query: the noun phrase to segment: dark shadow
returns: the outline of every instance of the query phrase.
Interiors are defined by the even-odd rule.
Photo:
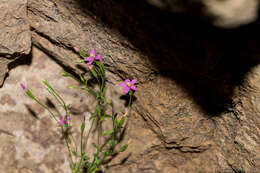
[[[39,119],[39,116],[38,118],[37,114],[29,105],[25,104],[26,109],[27,109],[31,116],[32,116],[37,119]]]
[[[235,29],[218,29],[210,25],[207,21],[208,19],[201,17],[200,12],[204,10],[202,5],[196,4],[198,10],[192,11],[191,14],[177,14],[162,10],[147,4],[146,1],[134,0],[129,1],[123,0],[78,0],[81,10],[87,13],[91,12],[110,27],[116,29],[144,54],[148,56],[150,60],[158,70],[158,74],[166,76],[170,78],[185,89],[187,92],[202,109],[212,116],[216,116],[223,112],[228,110],[232,105],[232,100],[234,88],[242,84],[246,74],[255,66],[260,63],[260,50],[257,45],[260,45],[260,22],[258,21],[249,25]],[[190,15],[197,13],[197,16]],[[82,25],[88,25],[87,22]]]
[[[11,69],[18,67],[16,66],[25,65],[29,65],[27,66],[31,65],[32,61],[32,52],[31,52],[27,55],[20,55],[20,56],[15,54],[14,56],[16,57],[20,57],[18,58],[14,61],[8,64],[8,70],[13,70]]]
[[[46,98],[46,103],[47,107],[53,109],[57,110],[57,109],[54,103],[48,98]]]
[[[14,53],[16,54],[12,55],[13,56],[9,58],[12,59],[18,58],[17,59],[10,63],[9,62],[7,69],[8,67],[8,71],[9,71],[16,67],[20,65],[30,65],[32,61],[32,55],[30,51],[30,54],[26,55],[21,55]],[[3,80],[2,85],[1,83],[0,88],[2,88],[5,81],[8,78],[9,74],[10,73],[6,73]]]
[[[9,132],[5,130],[0,129],[0,134],[4,134],[14,137],[16,136],[10,132]]]
[[[124,95],[120,96],[120,99],[125,101],[124,106],[127,107],[129,103],[130,99],[130,97],[127,93],[127,95]],[[131,106],[137,99],[135,95],[134,94],[132,97]]]

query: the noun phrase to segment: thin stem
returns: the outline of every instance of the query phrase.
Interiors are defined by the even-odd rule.
[[[35,98],[34,99],[35,101],[49,112],[56,121],[58,123],[59,122],[55,116],[49,109],[48,107],[43,104],[38,100]]]
[[[96,117],[93,119],[92,120],[91,125],[86,137],[86,144],[85,144],[87,148],[87,146],[90,133],[92,130],[94,123],[94,122],[96,118]]]
[[[128,109],[130,109],[132,100],[132,91],[130,91],[129,94],[130,98],[129,99],[128,105]]]
[[[69,152],[69,154],[70,162],[74,165],[71,153],[71,149],[70,148],[68,139],[66,135],[64,135],[64,136],[67,148]],[[64,131],[63,127],[61,127],[62,131],[63,135],[64,133]]]
[[[83,151],[83,139],[84,131],[81,132],[81,135],[80,144],[81,142],[80,146],[81,152],[81,156],[79,166],[80,169],[81,167],[82,162],[83,158],[83,154],[84,156]]]

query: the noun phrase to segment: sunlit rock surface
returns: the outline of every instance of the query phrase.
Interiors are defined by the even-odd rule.
[[[75,46],[83,49],[96,48],[98,52],[103,58],[108,72],[109,96],[113,96],[122,113],[124,108],[118,104],[124,101],[119,98],[122,92],[117,85],[126,78],[138,78],[139,83],[132,111],[127,117],[127,129],[122,142],[129,144],[129,148],[114,159],[104,165],[103,170],[110,173],[120,172],[125,173],[191,173],[197,172],[214,173],[231,173],[235,172],[256,173],[260,170],[260,138],[259,97],[260,75],[259,71],[260,53],[258,46],[260,44],[259,25],[258,21],[251,25],[236,29],[228,30],[217,29],[207,22],[191,15],[174,14],[150,5],[144,1],[119,2],[114,0],[87,1],[61,0],[27,0],[27,21],[31,28],[31,38],[34,46],[31,55],[26,57],[10,66],[11,70],[1,91],[1,131],[0,142],[1,162],[0,168],[6,172],[69,172],[65,145],[60,138],[60,134],[56,126],[45,111],[23,95],[19,85],[20,81],[31,87],[41,99],[46,101],[46,95],[40,82],[41,77],[45,78],[55,86],[74,107],[78,109],[73,116],[72,120],[75,125],[80,123],[84,115],[89,116],[93,107],[93,99],[86,94],[65,89],[67,85],[75,84],[74,80],[60,78],[60,74],[64,69],[79,72],[86,70],[85,66],[78,68],[74,63],[79,59],[71,47]],[[204,4],[208,3],[208,7],[215,8],[210,3],[221,6],[221,1],[205,1]],[[257,8],[257,1],[248,1],[248,5]],[[78,135],[79,129],[75,128],[74,133]],[[37,116],[33,116],[32,112],[36,112]],[[232,2],[227,0],[222,3]],[[32,57],[32,63],[28,64]]]

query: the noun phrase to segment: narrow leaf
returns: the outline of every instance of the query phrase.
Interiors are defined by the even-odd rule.
[[[83,133],[85,128],[85,123],[84,121],[81,125],[81,133]]]
[[[120,150],[120,152],[123,152],[127,149],[128,145],[129,144],[125,144]]]
[[[83,50],[79,50],[79,53],[82,58],[85,58],[87,56],[85,52]]]
[[[111,131],[104,132],[104,136],[110,135],[114,133],[114,130],[109,130]]]
[[[68,86],[69,89],[81,89],[79,87],[73,86]]]
[[[95,70],[93,69],[95,68],[91,68],[91,70],[90,70],[93,76],[98,80],[99,80],[98,77],[98,76]]]
[[[118,126],[120,129],[123,125],[125,121],[125,117],[122,117],[118,124]]]
[[[80,79],[84,84],[85,80],[84,77],[80,74]]]

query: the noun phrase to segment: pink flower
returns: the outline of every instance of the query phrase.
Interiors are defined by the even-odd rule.
[[[133,85],[137,82],[137,79],[135,79],[131,81],[129,80],[131,79],[126,79],[125,82],[120,84],[121,87],[124,87],[124,93],[126,94],[131,90],[129,89],[136,91],[137,90],[136,86]]]
[[[102,57],[96,54],[96,50],[95,47],[92,51],[91,48],[89,52],[89,57],[85,57],[84,60],[84,61],[89,62],[87,64],[90,69],[92,66],[93,61],[96,60],[97,60],[103,63],[103,61]]]
[[[75,47],[72,48],[76,51],[74,52],[79,52],[79,48]]]
[[[26,86],[22,83],[20,83],[21,88],[24,90],[26,90]]]
[[[59,123],[60,125],[67,124],[68,124],[68,122],[71,118],[72,117],[68,117],[64,116],[65,117],[61,116],[60,115],[59,121],[60,119]]]

